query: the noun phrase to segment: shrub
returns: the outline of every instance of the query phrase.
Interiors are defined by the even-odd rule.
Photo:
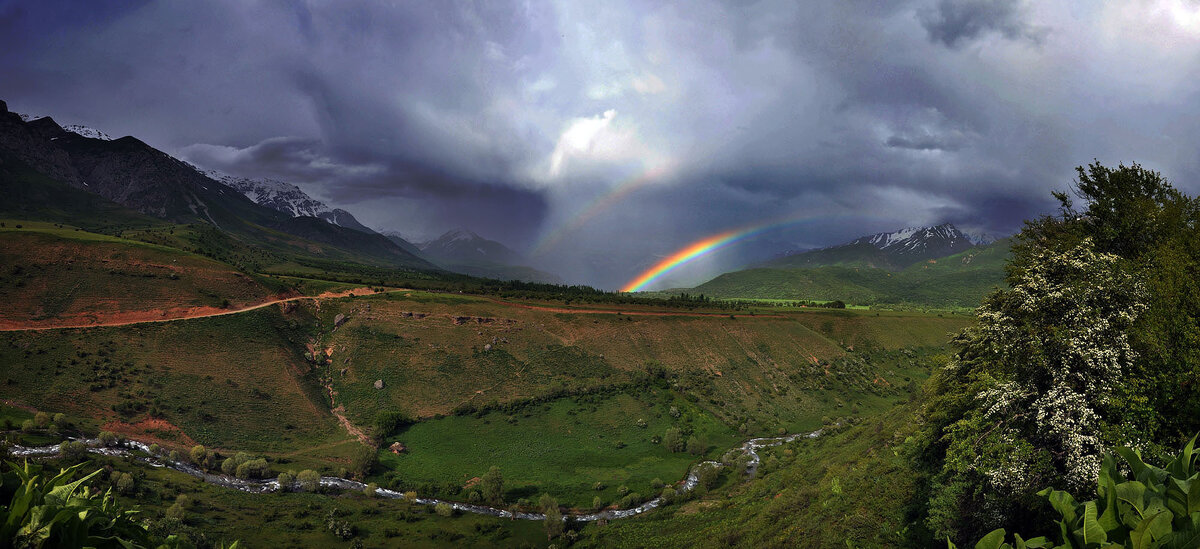
[[[63,441],[59,447],[59,456],[70,461],[79,461],[86,457],[87,447],[83,442],[77,441]]]
[[[122,472],[113,473],[112,480],[112,484],[120,494],[129,494],[135,489],[135,480],[132,475]]]
[[[172,519],[182,521],[186,517],[186,513],[184,509],[180,504],[176,503],[169,507],[165,513],[167,517]]]
[[[28,419],[22,422],[21,430],[28,433],[34,431],[36,427],[34,421],[30,419]]]
[[[439,516],[448,517],[452,516],[454,513],[454,509],[449,503],[442,502],[435,505],[435,511]]]
[[[316,492],[320,487],[320,474],[312,470],[303,470],[297,475],[296,480],[298,483],[301,490],[309,492]]]
[[[99,442],[104,446],[111,446],[117,443],[119,439],[117,435],[109,431],[101,431],[98,436]]]
[[[503,494],[504,482],[503,477],[498,467],[492,466],[489,470],[482,478],[480,484],[482,500],[483,499],[492,505],[499,505],[503,503]]]
[[[374,447],[363,445],[359,445],[353,452],[351,459],[351,470],[357,478],[364,478],[370,474],[378,459],[378,452]]]
[[[412,418],[399,411],[385,411],[377,414],[375,418],[375,433],[377,438],[381,440],[396,433],[404,427],[413,423]]]
[[[363,492],[366,497],[375,497],[379,486],[375,483],[370,483],[364,488]]]
[[[680,429],[674,427],[667,429],[662,439],[663,445],[670,451],[675,453],[684,451],[686,447]]]
[[[68,422],[64,413],[56,413],[53,417],[53,423],[61,428],[69,426]]]
[[[189,454],[192,462],[201,467],[205,466],[208,454],[207,449],[202,445],[197,445],[192,447]]]
[[[293,485],[296,480],[296,476],[288,470],[280,473],[277,479],[281,491],[287,491],[293,488]]]
[[[270,468],[265,459],[260,458],[243,462],[236,468],[236,477],[243,479],[255,479],[264,478],[269,475]]]
[[[707,445],[703,444],[699,439],[693,436],[688,439],[686,446],[688,453],[697,456],[704,454],[707,449]]]
[[[38,412],[35,414],[34,421],[38,428],[46,428],[50,423],[50,416],[45,412]]]

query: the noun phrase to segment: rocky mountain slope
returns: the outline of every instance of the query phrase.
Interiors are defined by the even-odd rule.
[[[366,233],[376,232],[360,223],[349,211],[331,207],[320,201],[313,198],[295,185],[274,179],[264,178],[258,179],[234,176],[215,170],[206,170],[201,172],[211,178],[237,190],[256,203],[295,217],[316,217],[332,224]]]

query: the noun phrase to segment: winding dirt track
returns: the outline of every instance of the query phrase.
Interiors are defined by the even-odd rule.
[[[76,316],[86,318],[56,319],[23,323],[11,320],[0,320],[0,332],[21,331],[37,331],[102,327],[112,327],[151,323],[160,323],[239,314],[287,302],[339,298],[347,297],[352,294],[366,296],[378,293],[389,293],[413,291],[409,289],[389,289],[382,292],[375,292],[368,288],[358,288],[339,292],[327,292],[314,296],[294,296],[274,299],[238,308],[226,309],[214,307],[192,307],[146,311],[133,311],[109,313],[84,313]],[[553,307],[514,302],[483,296],[487,301],[504,306],[555,313],[580,314],[602,314],[632,316],[667,317],[671,316],[696,317],[782,318],[786,315],[772,314],[735,314],[708,312],[678,311],[651,311]]]
[[[23,323],[10,320],[0,320],[0,331],[28,331],[121,326],[148,323],[159,323],[238,314],[255,310],[278,304],[297,301],[347,297],[351,294],[360,295],[371,295],[375,293],[384,293],[410,291],[405,289],[390,289],[383,292],[374,292],[368,288],[357,288],[340,292],[327,292],[314,296],[296,296],[274,299],[244,307],[228,309],[213,307],[194,307],[149,311],[137,311],[110,313],[85,313],[78,316],[87,316],[91,321],[85,322],[75,319],[56,319]]]

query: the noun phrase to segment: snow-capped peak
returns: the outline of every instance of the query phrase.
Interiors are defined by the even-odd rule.
[[[66,131],[80,135],[84,137],[109,141],[114,139],[112,137],[100,130],[87,126],[76,124],[69,124],[61,127]],[[17,113],[23,122],[28,122],[44,118],[46,116]]]
[[[333,209],[323,203],[312,198],[295,185],[268,178],[256,179],[234,176],[215,170],[209,170],[201,172],[210,178],[225,184],[244,194],[254,202],[288,214],[294,217],[306,216],[324,218],[333,213]]]
[[[879,249],[904,253],[909,253],[923,251],[933,242],[937,242],[941,245],[956,247],[964,243],[974,244],[967,237],[952,224],[948,223],[930,227],[910,227],[891,232],[878,233],[860,238],[850,244],[867,243]]]

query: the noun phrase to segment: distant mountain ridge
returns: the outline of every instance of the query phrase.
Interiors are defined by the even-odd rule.
[[[505,280],[518,280],[534,282],[561,283],[561,279],[555,275],[526,266],[526,258],[499,242],[482,237],[471,231],[464,229],[455,229],[442,234],[439,238],[417,245],[423,256],[450,270],[481,277]]]
[[[455,229],[445,233],[435,240],[417,244],[420,250],[433,258],[445,261],[458,262],[468,262],[479,261],[504,264],[511,264],[523,261],[521,255],[499,242],[484,238],[468,230],[462,229]]]
[[[1006,237],[983,246],[972,246],[958,253],[912,264],[901,270],[890,270],[862,265],[840,264],[805,267],[758,267],[722,274],[690,290],[694,293],[723,298],[755,298],[842,301],[852,304],[865,305],[886,304],[890,305],[974,308],[992,288],[1004,285],[1005,266],[1013,240]]]
[[[176,224],[206,224],[244,242],[314,258],[357,261],[373,265],[420,270],[437,270],[436,266],[405,250],[381,235],[354,230],[313,218],[296,217],[256,203],[234,188],[206,176],[190,165],[129,136],[111,140],[94,138],[66,130],[48,116],[28,120],[7,110],[7,104],[0,100],[0,155],[13,173],[35,172],[50,181],[39,181],[40,189],[13,189],[29,199],[19,206],[24,211],[41,211],[54,215],[61,201],[78,201],[62,189],[51,189],[51,182],[90,193],[141,214]]]
[[[324,203],[311,197],[296,185],[269,178],[258,179],[234,176],[217,170],[203,170],[205,175],[235,189],[256,203],[295,217],[315,217],[335,225],[371,234],[376,232],[362,224],[348,211],[331,207]]]
[[[761,263],[757,267],[776,268],[809,268],[834,265],[853,266],[865,266],[896,271],[922,261],[932,260],[964,251],[976,245],[969,236],[950,223],[935,226],[906,228],[895,231],[877,233],[861,237],[846,243],[825,248],[793,253]]]

